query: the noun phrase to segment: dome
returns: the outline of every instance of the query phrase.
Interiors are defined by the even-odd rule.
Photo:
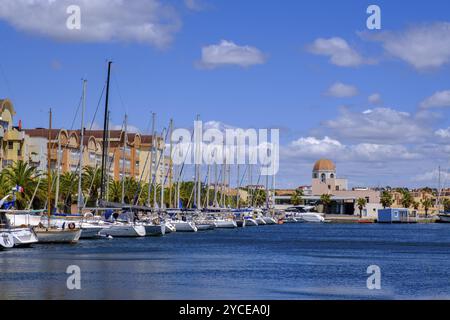
[[[334,171],[336,170],[336,166],[335,165],[331,160],[325,159],[321,159],[317,161],[316,162],[313,168],[313,171]]]

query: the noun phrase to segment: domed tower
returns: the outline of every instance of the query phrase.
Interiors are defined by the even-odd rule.
[[[312,176],[313,179],[320,179],[320,182],[325,183],[329,179],[336,179],[336,167],[334,163],[330,160],[326,159],[320,159],[314,164]]]

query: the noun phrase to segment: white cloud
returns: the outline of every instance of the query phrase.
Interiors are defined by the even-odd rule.
[[[229,65],[236,65],[242,67],[248,67],[254,65],[263,64],[267,61],[265,55],[257,48],[249,46],[240,46],[230,41],[222,40],[219,44],[206,46],[202,48],[202,57],[200,63],[201,66],[208,68],[214,68]]]
[[[380,94],[376,93],[373,94],[368,97],[368,102],[372,104],[377,105],[382,104],[382,99]]]
[[[393,56],[401,59],[418,69],[427,69],[440,67],[450,62],[450,23],[446,22],[439,22],[437,23],[420,25],[412,27],[402,32],[387,32],[377,36],[371,37],[373,40],[381,41],[386,52]]]
[[[438,183],[439,175],[439,171],[440,170],[436,169],[420,174],[419,174],[413,177],[412,180],[416,182],[426,182],[431,183],[435,185]],[[450,174],[449,172],[445,170],[441,170],[440,174],[441,176],[441,182],[446,182],[450,181]]]
[[[435,93],[431,96],[421,102],[420,106],[422,109],[435,108],[450,107],[450,90],[445,90],[447,91],[440,91]]]
[[[345,147],[338,141],[325,136],[322,140],[315,137],[303,137],[291,142],[290,146],[292,151],[301,154],[307,154],[308,157],[312,156],[317,157],[325,156],[336,153]]]
[[[0,20],[4,20],[19,30],[46,36],[61,41],[92,42],[131,42],[147,44],[160,48],[167,46],[172,40],[175,34],[179,29],[181,24],[173,8],[167,5],[163,5],[160,0],[113,1],[107,0],[60,0],[56,1],[2,0],[0,4]],[[69,5],[79,5],[81,9],[81,30],[71,30],[66,27],[66,21],[70,15],[65,12]]]
[[[358,90],[355,86],[349,85],[339,82],[337,82],[332,85],[325,93],[325,95],[333,97],[341,98],[350,97],[356,96],[358,94]]]
[[[373,63],[368,60],[363,58],[358,52],[351,48],[347,42],[344,39],[337,37],[327,39],[319,38],[315,40],[312,44],[308,46],[308,49],[311,53],[330,57],[330,63],[338,66],[345,67],[355,67],[364,64]]]
[[[449,128],[443,129],[439,129],[435,131],[435,135],[441,138],[447,139],[450,138],[450,126]]]
[[[346,109],[342,109],[341,113],[337,119],[325,121],[322,128],[331,133],[338,138],[364,142],[388,144],[416,142],[423,140],[432,133],[423,122],[416,119],[415,117],[408,113],[389,108],[375,108],[360,112],[352,112]]]

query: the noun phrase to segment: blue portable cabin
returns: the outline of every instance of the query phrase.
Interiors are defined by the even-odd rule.
[[[390,208],[386,209],[379,209],[378,212],[378,220],[377,218],[378,223],[408,223],[409,221],[409,210],[405,208]]]

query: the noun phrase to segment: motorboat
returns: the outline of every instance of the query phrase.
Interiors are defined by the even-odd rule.
[[[295,215],[295,219],[299,222],[318,223],[320,223],[325,222],[325,218],[319,214],[317,213],[309,212],[306,212],[302,213],[298,213]]]
[[[22,227],[17,227],[11,224],[10,217],[15,215],[7,214],[4,212],[0,212],[0,232],[5,233],[9,233],[13,239],[13,243],[15,247],[25,247],[38,242],[37,236],[31,227],[23,225]]]
[[[12,235],[10,234],[12,233],[0,231],[0,250],[12,248],[14,247],[14,240]]]
[[[444,213],[440,213],[438,216],[439,220],[438,221],[442,223],[450,223],[450,213],[446,212]]]
[[[261,218],[264,220],[264,221],[266,225],[270,225],[277,224],[277,222],[275,218],[267,216],[265,216]]]
[[[167,234],[172,232],[176,232],[176,229],[174,225],[169,221],[167,221],[163,222],[163,223],[165,227],[165,233]]]

